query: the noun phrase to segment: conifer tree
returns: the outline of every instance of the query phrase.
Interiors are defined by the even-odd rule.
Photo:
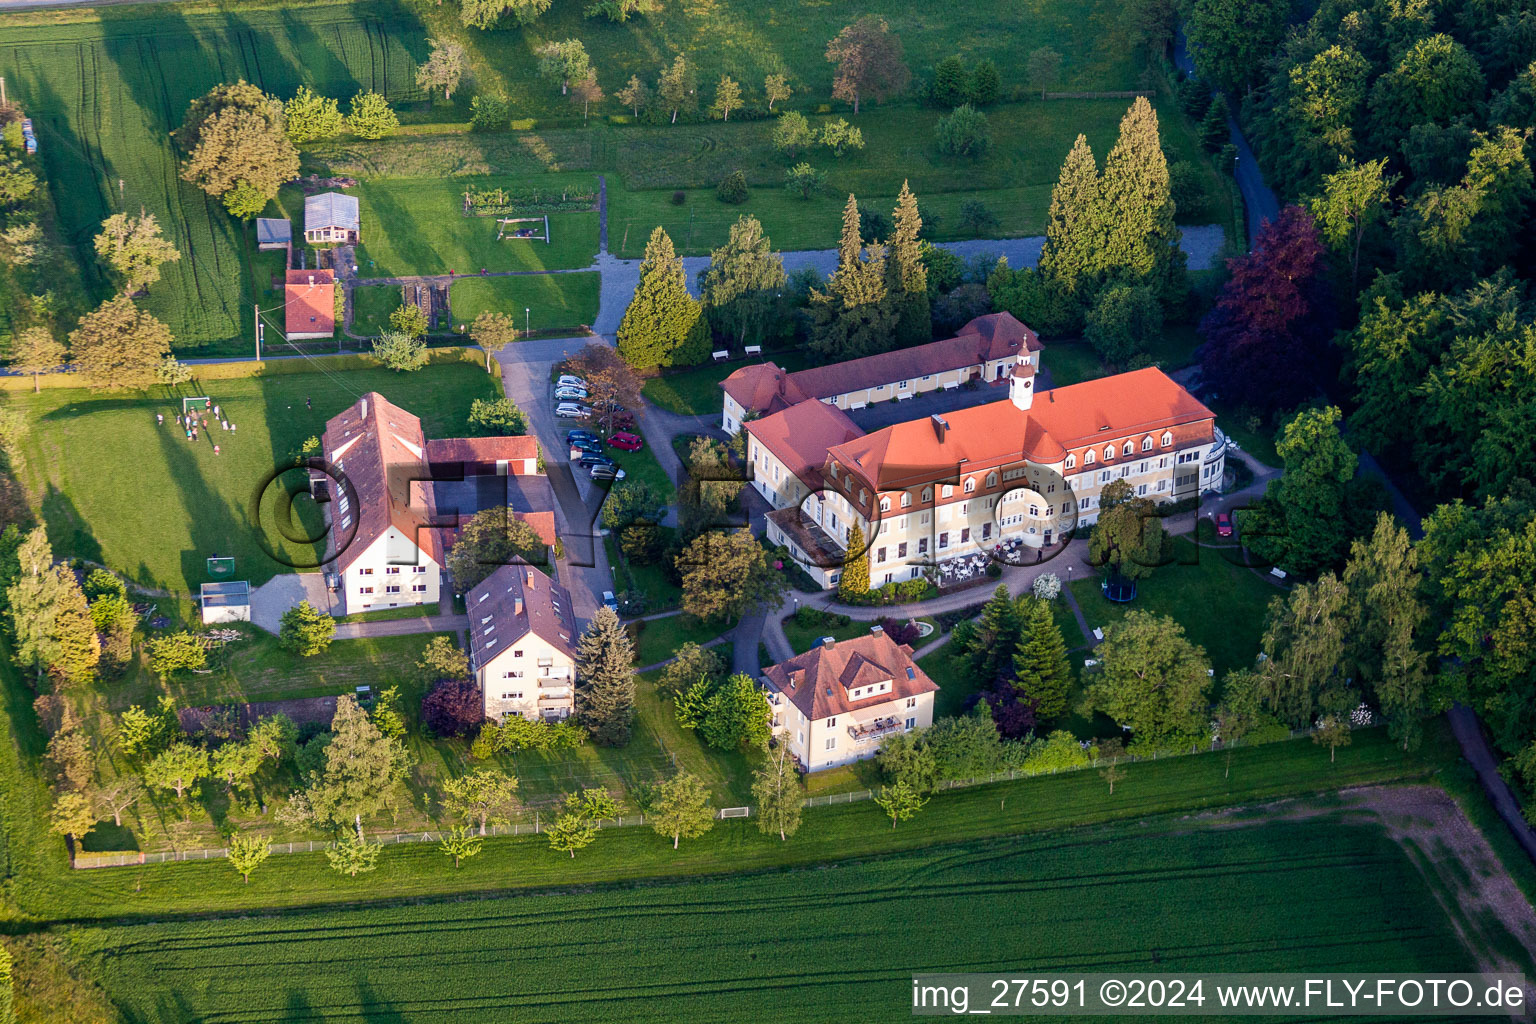
[[[656,227],[647,243],[636,292],[622,319],[617,336],[618,349],[630,365],[641,368],[673,365],[681,352],[702,348],[697,344],[706,328],[700,303],[688,293],[682,259],[676,255],[671,239],[663,228]]]
[[[1034,706],[1037,717],[1043,719],[1057,718],[1065,710],[1067,695],[1071,685],[1071,673],[1066,644],[1056,623],[1049,602],[1027,597],[1019,606],[1021,628],[1014,656],[1017,686]]]
[[[1107,273],[1111,278],[1152,287],[1167,307],[1183,299],[1186,290],[1184,253],[1180,250],[1167,161],[1162,152],[1157,116],[1145,97],[1138,97],[1121,120],[1118,140],[1107,157],[1101,181],[1106,232],[1103,256]]]
[[[597,611],[578,643],[577,662],[578,683],[576,692],[577,714],[598,744],[620,747],[628,742],[634,713],[633,646],[616,613],[605,607]]]
[[[910,346],[931,341],[932,326],[927,283],[926,267],[921,258],[924,243],[919,238],[922,222],[916,199],[905,180],[892,215],[893,229],[889,245],[888,268],[889,286],[897,317],[896,333],[898,346]]]
[[[839,246],[839,263],[825,290],[812,289],[810,309],[812,322],[809,346],[814,353],[831,360],[846,360],[889,350],[897,318],[891,307],[886,281],[886,260],[883,248],[862,246],[856,198],[850,193],[843,215],[843,225]]]
[[[978,675],[989,683],[998,679],[1008,667],[1019,639],[1020,621],[1018,607],[1004,584],[999,584],[977,620],[972,641],[968,645],[973,666]]]
[[[712,251],[710,264],[705,273],[701,289],[704,303],[717,330],[741,345],[761,342],[776,302],[776,295],[782,291],[787,280],[781,256],[774,251],[757,218],[743,216],[731,227],[726,245]]]
[[[864,535],[860,526],[855,522],[850,529],[847,541],[846,557],[838,584],[838,596],[845,599],[863,597],[870,589],[870,568]]]
[[[68,566],[53,564],[53,554],[43,527],[37,527],[22,543],[17,551],[19,575],[5,595],[12,620],[17,661],[47,670],[64,683],[87,682],[93,675],[100,657],[100,642],[83,593]]]
[[[1108,219],[1096,162],[1085,136],[1079,134],[1062,167],[1058,182],[1053,189],[1044,244],[1039,261],[1039,273],[1086,306],[1102,262]]]

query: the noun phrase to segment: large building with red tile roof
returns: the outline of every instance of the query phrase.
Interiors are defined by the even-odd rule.
[[[951,338],[788,374],[770,361],[740,368],[723,381],[722,428],[731,434],[755,416],[770,415],[811,398],[844,410],[856,410],[877,402],[909,399],[928,391],[955,389],[972,380],[998,382],[1017,364],[1025,361],[1038,368],[1042,346],[1036,333],[1005,311],[976,317]]]
[[[886,736],[931,726],[933,718],[933,701],[939,688],[912,658],[912,647],[896,643],[878,625],[867,634],[836,642],[828,636],[806,653],[765,669],[761,678],[768,695],[775,731],[806,771],[817,771],[873,756]]]
[[[1102,488],[1122,479],[1135,495],[1166,503],[1221,488],[1226,443],[1211,411],[1158,368],[1147,368],[1035,393],[1037,362],[1021,353],[1018,361],[1004,372],[1009,398],[901,423],[826,445],[824,462],[814,467],[810,450],[828,431],[811,429],[812,409],[836,412],[815,399],[745,424],[754,485],[774,506],[765,527],[769,542],[783,546],[824,587],[836,586],[854,527],[866,538],[873,586],[948,572],[944,563],[1016,542],[1038,549],[1066,542],[1077,528],[1096,522]]]
[[[486,717],[497,721],[512,713],[533,720],[559,720],[573,714],[576,650],[579,629],[569,594],[563,586],[530,564],[502,565],[466,595],[471,670],[482,693]]]
[[[472,477],[507,476],[508,487],[496,490],[497,504],[512,508],[511,515],[528,522],[548,545],[555,542],[555,518],[545,479],[537,474],[537,440],[530,437],[427,440],[417,417],[370,391],[328,422],[321,438],[323,458],[333,467],[335,478],[314,471],[315,491],[325,493],[330,535],[327,568],[349,612],[437,603],[444,583],[445,553],[455,540],[459,522],[476,511],[475,507],[456,508],[454,498],[465,492],[452,484],[473,483]],[[440,509],[439,491],[454,496]],[[535,491],[542,500],[523,500]]]
[[[335,283],[331,269],[291,270],[286,271],[285,286],[285,338],[290,341],[333,337],[335,325],[334,317]]]

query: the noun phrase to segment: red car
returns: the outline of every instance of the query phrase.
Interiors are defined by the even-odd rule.
[[[1215,518],[1216,530],[1217,535],[1224,538],[1233,536],[1233,530],[1232,521],[1229,514],[1225,512],[1217,513]]]
[[[622,411],[615,413],[612,417],[612,428],[617,430],[626,431],[631,431],[634,427],[635,423],[633,414],[627,411]]]
[[[632,452],[640,450],[644,445],[643,438],[633,433],[621,432],[614,434],[608,438],[608,444],[619,449]]]

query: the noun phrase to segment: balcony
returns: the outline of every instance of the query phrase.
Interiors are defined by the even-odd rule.
[[[856,723],[848,727],[848,733],[855,742],[864,742],[881,739],[889,735],[902,731],[902,725],[900,720],[893,716],[875,719],[865,723]]]
[[[542,710],[547,708],[566,707],[571,705],[573,699],[569,693],[563,693],[551,695],[541,693],[537,699],[537,705]]]

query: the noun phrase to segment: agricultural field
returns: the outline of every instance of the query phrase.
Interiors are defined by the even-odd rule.
[[[31,424],[24,481],[32,494],[40,496],[41,512],[56,554],[104,563],[138,584],[191,594],[207,579],[205,558],[215,553],[235,557],[238,575],[256,585],[296,564],[313,564],[314,547],[285,538],[276,528],[272,493],[268,492],[258,521],[252,495],[271,473],[291,466],[305,439],[322,433],[325,421],[366,391],[375,390],[419,416],[429,437],[461,436],[472,399],[500,395],[498,382],[475,363],[436,365],[414,374],[399,374],[379,368],[191,382],[172,395],[163,388],[127,396],[110,396],[69,389],[5,393],[4,406],[23,410]],[[236,427],[234,435],[215,428],[189,443],[175,426],[181,395],[209,395]],[[315,506],[295,505],[302,517]],[[164,414],[166,425],[156,425],[156,413]],[[306,531],[319,526],[304,519]]]
[[[328,95],[349,97],[361,89],[375,89],[400,102],[421,98],[414,82],[415,61],[426,56],[424,33],[402,10],[386,4],[361,8],[326,6],[208,15],[184,15],[171,7],[93,22],[50,24],[47,19],[11,18],[4,23],[0,67],[13,99],[20,100],[34,120],[59,211],[60,229],[90,265],[90,240],[101,221],[116,211],[148,209],[184,253],[181,261],[165,266],[162,281],[152,287],[145,306],[170,326],[178,349],[204,354],[243,353],[253,329],[249,310],[269,281],[255,269],[253,229],[233,221],[217,201],[177,177],[178,156],[168,135],[180,122],[190,101],[218,83],[243,78],[286,98],[303,82]]]
[[[748,1019],[784,1021],[891,1020],[907,1013],[913,972],[1042,969],[1205,971],[1312,970],[1471,971],[1473,961],[1410,858],[1377,827],[1319,820],[1220,829],[1140,823],[945,847],[815,871],[753,875],[641,888],[558,893],[375,909],[305,912],[276,919],[214,920],[81,930],[76,938],[109,993],[132,1019],[149,1022],[209,1019],[240,1021],[399,1019],[629,1021]],[[1297,913],[1320,892],[1330,893],[1327,913]]]

